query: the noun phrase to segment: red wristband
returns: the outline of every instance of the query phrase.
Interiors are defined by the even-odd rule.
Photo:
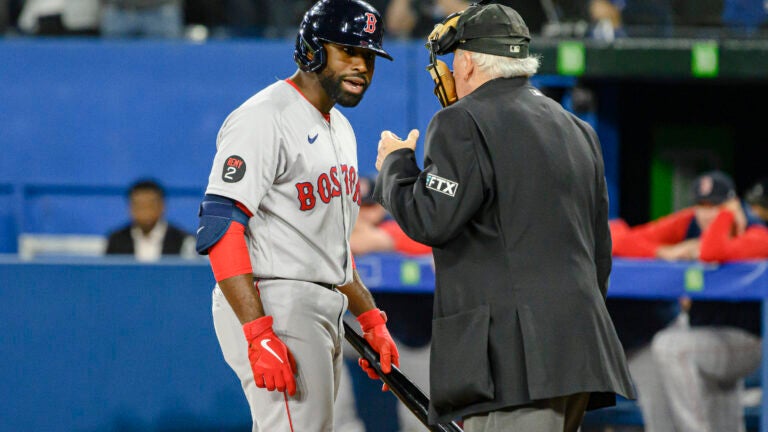
[[[374,308],[359,315],[357,319],[360,324],[363,331],[365,332],[378,325],[385,324],[386,320],[381,312],[378,308]]]
[[[250,341],[260,335],[265,331],[271,329],[273,324],[273,317],[268,315],[246,323],[242,325],[243,329],[246,339]]]

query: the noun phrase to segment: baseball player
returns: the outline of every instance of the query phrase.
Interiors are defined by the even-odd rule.
[[[398,351],[386,327],[386,317],[356,273],[348,242],[360,205],[355,135],[347,119],[333,106],[337,103],[349,108],[358,104],[372,80],[376,56],[392,59],[382,46],[382,18],[374,8],[360,0],[320,0],[305,14],[296,39],[294,58],[299,68],[290,78],[276,82],[254,95],[227,117],[217,137],[217,149],[206,192],[200,207],[200,225],[197,232],[197,251],[208,255],[217,284],[213,290],[212,306],[215,329],[225,360],[239,377],[250,407],[254,431],[332,431],[334,422],[333,405],[339,382],[344,336],[342,318],[347,308],[357,317],[367,341],[379,352],[384,373],[399,364]]]

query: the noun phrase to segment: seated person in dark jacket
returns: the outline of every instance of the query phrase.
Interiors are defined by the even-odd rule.
[[[182,229],[171,224],[164,218],[164,190],[158,183],[152,180],[139,180],[130,187],[128,195],[131,222],[127,225],[110,233],[106,250],[106,254],[118,254],[133,255],[138,261],[153,261],[158,259],[163,255],[181,255],[187,257],[195,256],[194,246],[195,238]]]

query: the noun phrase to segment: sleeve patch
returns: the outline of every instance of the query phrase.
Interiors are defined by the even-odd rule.
[[[230,183],[234,183],[239,181],[243,178],[246,171],[246,164],[244,160],[240,157],[236,155],[231,155],[233,156],[228,157],[224,165],[222,173],[222,178],[224,182]]]
[[[454,197],[459,184],[456,182],[431,174],[426,175],[426,188],[433,190],[449,196]]]

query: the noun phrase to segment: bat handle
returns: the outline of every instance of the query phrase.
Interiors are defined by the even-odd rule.
[[[368,343],[363,337],[358,334],[344,321],[345,334],[345,338],[359,354],[369,362],[371,367],[380,375],[381,380],[388,384],[391,390],[405,406],[413,412],[416,416],[430,431],[443,432],[464,432],[454,421],[447,424],[428,425],[428,413],[429,399],[424,393],[404,376],[395,365],[392,365],[391,377],[382,373],[379,361],[379,355]],[[393,381],[395,376],[399,377],[397,382]]]

